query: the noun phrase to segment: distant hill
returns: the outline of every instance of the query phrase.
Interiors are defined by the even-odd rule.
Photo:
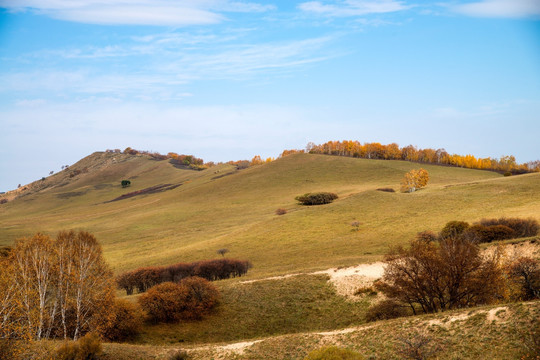
[[[372,160],[311,154],[293,154],[269,163],[240,170],[235,165],[221,164],[202,171],[176,167],[167,160],[156,160],[144,154],[134,155],[98,152],[81,160],[63,171],[3,195],[9,202],[0,205],[0,246],[9,245],[18,237],[31,235],[38,231],[53,235],[61,229],[83,229],[94,233],[103,245],[107,259],[117,272],[145,265],[159,265],[217,257],[216,250],[225,248],[229,250],[228,256],[251,260],[255,266],[249,275],[254,277],[320,269],[377,260],[385,253],[390,245],[404,244],[420,230],[438,231],[449,220],[475,221],[485,217],[514,216],[540,218],[540,173],[506,177],[494,172],[432,165],[423,165],[399,160]],[[425,168],[430,173],[430,182],[425,189],[411,194],[380,192],[378,188],[390,187],[398,191],[400,180],[406,172],[419,167]],[[294,196],[313,191],[327,191],[337,193],[340,198],[328,205],[308,207],[297,204]],[[131,186],[122,189],[121,180],[130,180]],[[355,221],[361,222],[357,231],[353,231],[351,224]],[[287,210],[285,215],[274,214],[279,207]]]

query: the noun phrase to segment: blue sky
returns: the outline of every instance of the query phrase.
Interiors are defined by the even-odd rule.
[[[514,154],[520,163],[540,159],[540,0],[427,1],[361,0],[280,1],[258,0],[0,0],[0,192],[40,178],[95,151],[129,146],[143,150],[192,154],[211,162],[275,156],[285,149],[302,148],[310,141],[317,143],[345,139],[447,149],[448,153],[469,154],[486,158]]]

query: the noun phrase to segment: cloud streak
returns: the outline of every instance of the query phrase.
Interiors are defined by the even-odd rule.
[[[507,18],[515,18],[540,17],[540,1],[536,0],[484,0],[470,3],[451,6],[451,8],[454,12],[469,16],[476,17]]]
[[[272,5],[266,5],[250,2],[223,0],[114,0],[107,1],[93,0],[72,0],[68,1],[56,0],[0,0],[0,7],[8,9],[14,12],[30,12],[61,20],[102,25],[141,25],[174,26],[204,25],[220,23],[226,19],[222,12],[262,12],[274,9]]]
[[[387,13],[401,11],[411,8],[402,1],[390,0],[372,0],[368,1],[362,0],[343,0],[330,3],[323,3],[320,1],[311,1],[302,3],[297,7],[305,12],[317,14],[332,17],[342,17],[361,16],[365,15]]]

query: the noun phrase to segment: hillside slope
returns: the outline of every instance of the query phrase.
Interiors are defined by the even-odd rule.
[[[44,180],[44,185],[0,206],[0,245],[10,245],[16,237],[32,235],[36,230],[54,235],[60,229],[83,229],[94,233],[103,245],[107,259],[117,272],[145,265],[154,265],[213,258],[217,249],[228,248],[230,256],[252,260],[254,267],[251,277],[315,270],[376,260],[392,245],[406,243],[418,230],[437,230],[449,220],[475,221],[485,217],[506,216],[537,217],[540,212],[540,173],[507,177],[491,172],[448,167],[424,165],[401,161],[370,160],[306,154],[291,155],[270,163],[239,171],[233,165],[221,165],[202,171],[175,168],[170,162],[153,160],[146,156],[132,156],[121,154],[95,153],[69,168]],[[427,188],[412,194],[379,192],[376,188],[391,187],[397,190],[405,172],[418,167],[425,167],[432,177]],[[329,191],[337,193],[340,198],[330,205],[307,207],[297,205],[293,197],[311,191]],[[166,184],[156,192],[143,194],[115,201],[119,196]],[[124,189],[120,186],[121,179],[130,179],[132,186]],[[359,231],[352,231],[351,222],[357,220],[361,223]],[[286,208],[288,213],[281,216],[275,215],[276,208]],[[70,178],[71,173],[78,169],[81,173]]]

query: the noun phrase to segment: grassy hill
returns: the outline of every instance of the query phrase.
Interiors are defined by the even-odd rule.
[[[534,217],[540,220],[540,174],[505,177],[493,172],[419,164],[401,161],[370,160],[307,154],[290,155],[271,163],[238,171],[233,165],[219,165],[203,171],[197,171],[175,167],[167,161],[156,161],[147,156],[104,153],[95,153],[67,169],[33,185],[13,200],[0,206],[0,245],[10,245],[16,237],[31,235],[38,231],[53,234],[62,229],[83,229],[94,233],[103,245],[107,259],[117,272],[147,265],[161,265],[216,257],[216,250],[222,248],[230,249],[229,256],[252,260],[254,267],[249,276],[256,277],[356,264],[380,259],[390,245],[406,243],[415,233],[424,230],[438,230],[449,220],[475,221],[485,217],[505,216]],[[427,168],[431,179],[427,188],[412,194],[380,192],[376,188],[391,187],[398,190],[400,180],[407,171],[421,167]],[[298,205],[293,197],[309,191],[328,191],[337,193],[340,198],[330,205],[308,207]],[[174,189],[111,201],[123,195],[159,185],[166,185]],[[132,187],[121,188],[121,179],[130,179]],[[359,231],[352,231],[351,221],[360,220]],[[275,215],[276,208],[286,208],[288,213],[281,216]]]

